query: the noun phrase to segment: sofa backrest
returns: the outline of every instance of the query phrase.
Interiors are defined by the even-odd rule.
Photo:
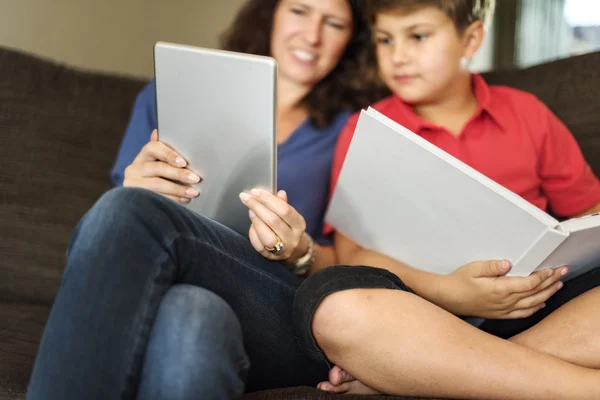
[[[1,187],[0,202],[0,300],[49,303],[53,298],[60,281],[65,260],[65,252],[70,234],[79,219],[101,194],[110,188],[109,173],[136,95],[144,81],[76,70],[36,57],[0,47],[0,133],[3,139],[1,143],[0,176]]]
[[[53,299],[61,279],[69,237],[78,220],[110,186],[109,174],[136,95],[146,82],[141,80],[76,70],[27,54],[0,48],[0,133],[3,137],[0,164],[0,205],[0,301],[40,303],[49,304]],[[574,133],[596,174],[600,176],[600,101],[597,94],[600,90],[600,77],[595,66],[600,65],[600,53],[593,53],[522,70],[487,74],[486,79],[491,83],[504,84],[532,92],[548,105]]]

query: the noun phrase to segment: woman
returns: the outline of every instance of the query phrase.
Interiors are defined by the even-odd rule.
[[[334,263],[334,254],[321,234],[332,154],[336,139],[350,112],[375,100],[362,94],[368,72],[361,69],[367,58],[361,52],[369,38],[357,1],[335,0],[254,0],[247,3],[234,22],[224,44],[227,49],[273,56],[279,64],[278,91],[279,187],[287,189],[275,195],[259,191],[240,195],[249,210],[253,224],[247,239],[178,205],[198,195],[177,182],[197,182],[175,152],[153,138],[143,145],[156,125],[152,84],[140,94],[112,176],[116,184],[133,187],[113,190],[102,197],[75,229],[64,278],[46,328],[30,384],[28,399],[161,398],[230,398],[241,394],[249,361],[247,390],[297,385],[313,385],[327,377],[327,366],[307,359],[298,348],[292,330],[292,302],[302,274]]]

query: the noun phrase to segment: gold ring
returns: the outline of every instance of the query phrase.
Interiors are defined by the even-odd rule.
[[[280,238],[277,238],[276,242],[274,243],[272,247],[266,247],[265,245],[265,250],[266,250],[272,254],[276,255],[282,251],[284,247],[284,243],[282,242]]]

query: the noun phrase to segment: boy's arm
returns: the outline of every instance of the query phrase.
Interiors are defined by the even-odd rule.
[[[388,270],[397,276],[419,296],[456,315],[501,319],[511,319],[528,317],[543,308],[545,301],[560,289],[555,283],[561,278],[561,269],[537,271],[526,277],[503,277],[511,269],[508,262],[495,260],[470,263],[457,269],[453,274],[441,275],[416,269],[377,252],[366,249],[336,231],[335,236],[335,249],[339,264],[362,266],[373,266]]]
[[[598,204],[582,213],[581,213],[575,216],[577,217],[580,217],[593,214],[600,213],[600,201]]]
[[[550,210],[563,217],[570,217],[587,215],[600,211],[600,182],[586,161],[575,138],[565,125],[544,105],[540,102],[541,110],[540,127],[544,136],[539,155],[539,166],[538,170],[542,188],[549,201]]]
[[[412,268],[405,264],[379,253],[364,248],[342,234],[336,231],[334,244],[339,264],[350,265],[373,266],[380,268],[386,269],[402,279],[402,281],[420,296],[437,305],[444,308],[440,287],[442,284],[442,275],[427,272]]]

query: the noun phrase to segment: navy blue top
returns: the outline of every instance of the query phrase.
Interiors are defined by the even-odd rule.
[[[337,137],[347,121],[350,113],[342,112],[336,116],[327,128],[318,128],[307,119],[294,131],[286,141],[278,146],[278,189],[287,191],[289,202],[306,220],[308,234],[321,244],[331,244],[330,240],[323,237],[323,223],[324,215],[329,199],[331,165]],[[115,164],[111,172],[111,180],[114,186],[122,186],[125,168],[130,164],[148,141],[151,133],[157,126],[155,95],[155,84],[153,80],[138,94],[129,124],[121,144]]]

